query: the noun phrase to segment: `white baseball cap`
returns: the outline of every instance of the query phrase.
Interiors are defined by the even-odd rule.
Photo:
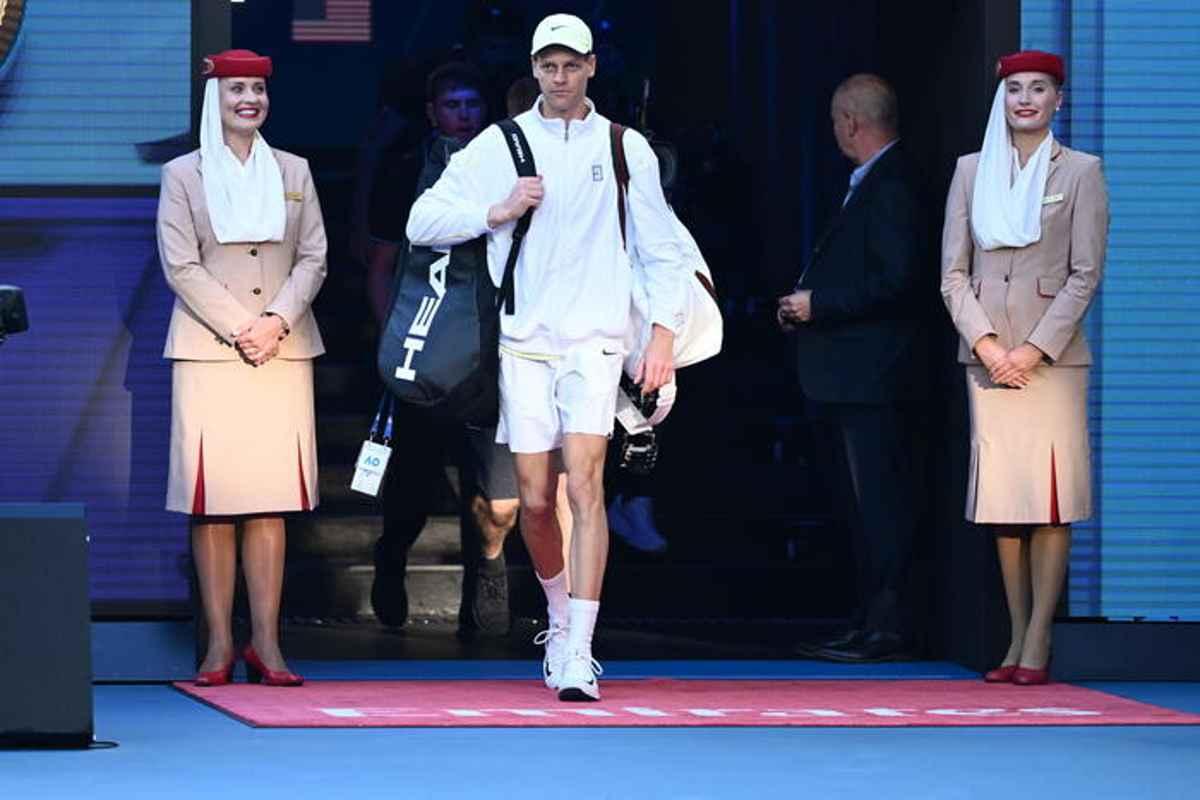
[[[584,55],[592,53],[593,47],[592,32],[583,20],[573,15],[560,13],[547,16],[537,27],[533,35],[531,55],[535,55],[542,50],[551,46],[561,46]]]

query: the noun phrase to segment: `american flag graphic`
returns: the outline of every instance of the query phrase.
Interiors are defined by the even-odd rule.
[[[295,42],[324,43],[368,43],[372,41],[371,18],[371,0],[296,0],[291,39]]]

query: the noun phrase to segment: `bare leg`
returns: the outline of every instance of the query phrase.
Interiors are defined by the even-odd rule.
[[[557,476],[552,468],[550,453],[513,453],[520,498],[521,532],[537,574],[541,579],[550,579],[559,575],[564,569],[562,549],[562,533],[559,528],[554,508]]]
[[[477,495],[471,501],[472,514],[482,537],[481,547],[483,557],[490,560],[498,557],[502,551],[505,539],[516,523],[519,499],[489,500]]]
[[[564,563],[569,563],[572,539],[571,534],[574,522],[567,494],[567,485],[566,472],[558,474],[555,508],[555,513],[563,539],[562,550]],[[570,582],[568,573],[568,592],[570,589]]]
[[[1028,529],[1022,526],[996,526],[995,537],[1011,624],[1011,635],[1010,646],[1002,662],[1002,667],[1019,663],[1026,636],[1030,615],[1030,542]]]
[[[243,523],[242,555],[252,621],[252,646],[269,670],[283,670],[287,668],[279,647],[278,631],[286,541],[284,521],[281,516],[258,516],[247,518]]]
[[[1053,619],[1063,587],[1069,559],[1071,528],[1067,526],[1042,526],[1034,529],[1030,538],[1030,572],[1032,580],[1033,607],[1028,631],[1020,660],[1022,666],[1037,669],[1044,668],[1050,656]]]
[[[573,597],[588,600],[599,600],[607,561],[609,538],[603,495],[603,474],[607,443],[606,437],[588,434],[567,434],[564,438],[563,457],[567,472],[567,494],[574,521],[571,546],[571,585]]]
[[[199,671],[214,671],[222,668],[234,658],[234,650],[231,619],[236,575],[236,529],[233,521],[218,521],[212,517],[193,517],[191,521],[191,544],[208,634],[207,650]]]

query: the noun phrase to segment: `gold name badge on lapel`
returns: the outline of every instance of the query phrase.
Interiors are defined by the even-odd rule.
[[[285,192],[285,200],[290,201],[299,202],[303,202],[304,196],[302,192]]]
[[[1047,205],[1062,202],[1065,195],[1062,193],[1052,195],[1048,195],[1043,198],[1042,204]]]

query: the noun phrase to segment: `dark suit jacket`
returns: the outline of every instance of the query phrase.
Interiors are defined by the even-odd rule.
[[[806,396],[816,402],[882,404],[899,403],[905,393],[906,363],[916,356],[920,309],[925,305],[920,298],[924,257],[918,198],[911,172],[898,142],[875,163],[844,208],[839,211],[815,247],[799,288],[812,291],[812,321],[801,324],[795,334],[799,382]]]

